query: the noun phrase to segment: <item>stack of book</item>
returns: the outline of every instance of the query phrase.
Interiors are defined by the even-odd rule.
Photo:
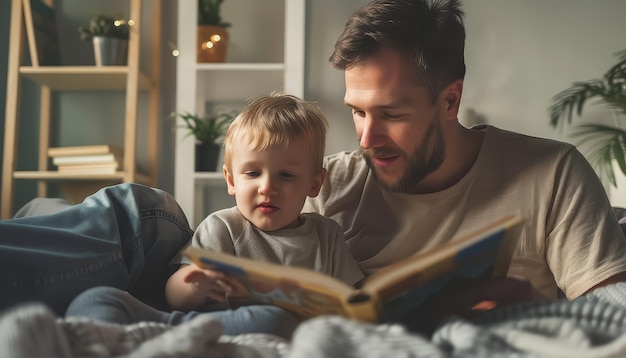
[[[119,147],[110,145],[94,145],[90,146],[80,146],[58,147],[48,149],[48,155],[59,172],[71,174],[112,174],[122,169],[123,149]]]

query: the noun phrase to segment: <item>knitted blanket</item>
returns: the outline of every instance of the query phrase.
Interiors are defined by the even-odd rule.
[[[19,306],[0,315],[0,357],[254,357],[442,357],[626,357],[626,283],[620,283],[596,290],[573,301],[565,300],[541,303],[530,303],[495,309],[471,320],[452,317],[436,330],[432,338],[409,333],[402,326],[385,324],[365,324],[335,316],[323,316],[303,322],[290,342],[275,336],[260,334],[248,334],[237,336],[222,335],[222,326],[209,315],[202,315],[190,322],[175,327],[149,322],[127,325],[110,324],[77,318],[57,318],[47,307],[36,303]]]

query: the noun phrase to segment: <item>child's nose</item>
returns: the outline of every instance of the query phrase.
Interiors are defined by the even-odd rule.
[[[259,194],[266,196],[269,196],[276,195],[277,191],[274,184],[274,180],[269,176],[265,176],[264,179],[263,177],[259,186]]]

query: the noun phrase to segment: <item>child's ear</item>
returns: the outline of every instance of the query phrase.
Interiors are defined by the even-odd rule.
[[[235,187],[234,182],[232,176],[228,171],[225,165],[223,167],[223,175],[228,187],[228,194],[232,196],[235,195]]]
[[[309,197],[313,198],[317,196],[318,195],[325,178],[327,170],[323,167],[318,174],[313,178],[313,185],[308,195]]]

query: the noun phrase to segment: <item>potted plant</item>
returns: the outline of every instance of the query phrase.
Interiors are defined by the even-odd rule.
[[[202,116],[188,112],[182,113],[174,113],[171,115],[180,117],[185,123],[179,127],[188,129],[189,133],[184,137],[194,136],[196,140],[196,148],[195,161],[196,171],[216,171],[221,147],[221,142],[226,131],[233,119],[237,116],[238,112],[234,111],[227,112],[223,111],[218,111],[210,115]]]
[[[613,186],[617,186],[613,165],[615,161],[622,173],[626,176],[626,130],[619,125],[626,124],[626,50],[616,53],[620,61],[610,68],[601,79],[595,79],[584,82],[577,82],[567,89],[554,96],[553,103],[550,107],[550,123],[554,127],[564,122],[571,125],[574,114],[581,116],[585,105],[592,100],[596,100],[614,110],[616,115],[616,125],[610,125],[589,123],[577,125],[572,135],[581,139],[579,144],[584,144],[590,147],[589,159],[601,176],[607,177]]]
[[[87,41],[93,41],[95,60],[97,66],[110,65],[126,65],[127,61],[129,30],[128,22],[124,20],[121,16],[112,16],[100,14],[92,18],[87,27],[79,27],[79,33],[82,40]]]
[[[230,25],[230,23],[222,21],[221,14],[221,6],[224,0],[198,0],[197,37],[197,63],[204,63],[211,62],[218,63],[225,62],[228,44],[229,36],[227,29]]]

